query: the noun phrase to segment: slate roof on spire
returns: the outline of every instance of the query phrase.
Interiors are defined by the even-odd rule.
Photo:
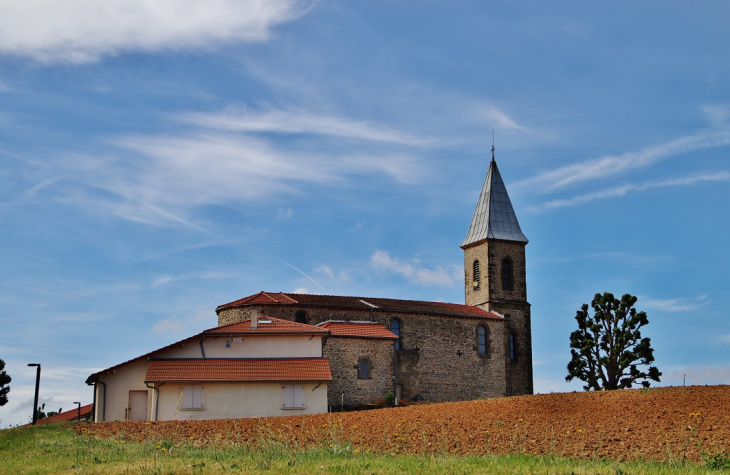
[[[492,159],[467,235],[461,245],[462,247],[488,239],[495,239],[527,243],[527,239],[522,232],[512,206],[505,186],[503,182],[495,161]]]

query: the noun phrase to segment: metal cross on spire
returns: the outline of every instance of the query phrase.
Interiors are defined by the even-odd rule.
[[[493,131],[493,142],[491,150],[492,154],[492,161],[495,161],[495,154],[494,137],[494,128]]]

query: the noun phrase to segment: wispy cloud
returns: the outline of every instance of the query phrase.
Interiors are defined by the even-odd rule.
[[[227,272],[210,271],[198,274],[187,274],[172,276],[169,275],[161,276],[153,280],[151,287],[156,288],[174,282],[189,280],[204,280],[229,279],[237,276],[235,274]]]
[[[183,317],[178,317],[172,316],[157,322],[152,326],[152,331],[156,333],[185,333],[188,329],[199,330],[215,326],[217,323],[215,315],[210,312],[204,311],[195,314]]]
[[[323,114],[302,110],[279,110],[255,111],[245,107],[230,107],[222,111],[214,113],[191,113],[180,116],[182,121],[203,127],[223,131],[252,132],[270,132],[325,135],[380,142],[387,142],[414,146],[434,144],[435,140],[411,135],[398,130],[364,121],[353,120],[345,117]]]
[[[370,259],[371,266],[378,270],[384,271],[404,277],[414,284],[430,286],[452,286],[462,278],[462,270],[456,266],[445,268],[440,266],[430,269],[422,266],[418,260],[404,261],[390,256],[389,252],[384,250],[376,250],[372,255]]]
[[[335,187],[344,186],[354,177],[369,175],[383,176],[405,184],[417,183],[430,173],[419,158],[402,152],[374,151],[370,154],[349,155],[347,151],[340,153],[326,148],[323,152],[292,150],[278,142],[238,133],[205,132],[174,135],[150,136],[141,135],[128,136],[107,140],[119,150],[99,156],[88,154],[70,154],[61,162],[45,165],[37,180],[40,184],[29,190],[30,195],[42,189],[53,188],[53,197],[58,201],[103,214],[113,214],[132,221],[153,225],[184,226],[213,236],[215,232],[190,217],[200,206],[248,202],[264,199],[281,200],[284,196],[307,192],[307,185]],[[278,218],[288,220],[294,212],[284,208]],[[54,181],[57,176],[74,177]]]
[[[726,171],[713,172],[696,174],[686,177],[639,183],[631,183],[594,192],[584,194],[565,199],[558,199],[549,201],[541,205],[529,207],[527,210],[531,212],[573,206],[596,200],[623,196],[631,192],[644,191],[652,189],[668,187],[689,186],[705,182],[730,181],[730,172]]]
[[[730,131],[724,130],[707,132],[679,138],[666,143],[619,155],[613,155],[585,161],[542,173],[515,183],[513,187],[521,190],[548,192],[571,185],[608,176],[615,176],[624,171],[646,167],[658,161],[683,153],[703,148],[723,146],[730,144]]]
[[[700,295],[699,297],[693,298],[659,299],[640,297],[637,303],[641,308],[659,310],[659,311],[676,312],[692,311],[711,302],[706,295]]]
[[[102,57],[128,51],[152,51],[208,48],[222,43],[266,41],[273,26],[293,19],[305,12],[302,2],[295,0],[257,0],[242,2],[234,0],[210,0],[203,2],[192,0],[107,0],[100,2],[93,0],[48,0],[26,1],[0,0],[0,10],[5,18],[13,20],[3,22],[0,31],[0,53],[30,58],[45,63],[56,62],[79,63],[97,61]]]

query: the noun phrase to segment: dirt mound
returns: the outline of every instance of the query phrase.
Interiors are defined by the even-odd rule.
[[[135,439],[169,440],[175,443],[220,444],[230,441],[263,445],[275,442],[301,448],[319,446],[335,451],[348,450],[355,452],[476,454],[518,452],[539,455],[551,454],[579,458],[608,458],[616,460],[652,459],[657,460],[700,460],[703,451],[714,454],[730,448],[730,386],[694,386],[588,393],[565,393],[436,404],[427,404],[350,413],[229,420],[101,423],[78,425],[77,430],[91,436]]]

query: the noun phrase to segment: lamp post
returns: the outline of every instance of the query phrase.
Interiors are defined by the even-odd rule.
[[[79,402],[75,402],[73,403],[78,405],[77,416],[77,420],[80,421],[81,419],[81,413],[80,411],[81,407],[81,403]]]
[[[34,402],[33,411],[33,420],[32,424],[36,426],[38,414],[37,413],[38,409],[39,387],[41,371],[41,364],[28,364],[29,367],[37,367]]]

